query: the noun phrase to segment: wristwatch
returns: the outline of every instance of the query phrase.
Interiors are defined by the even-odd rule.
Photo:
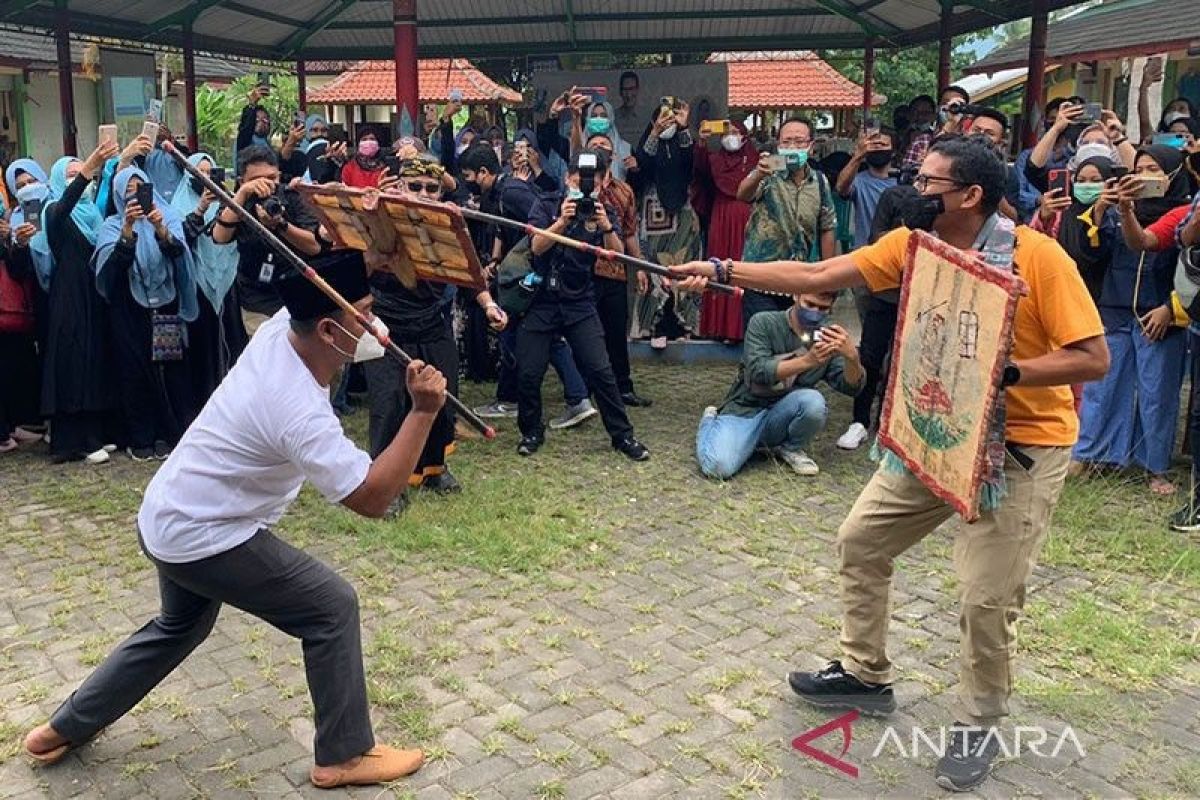
[[[1021,379],[1021,370],[1016,364],[1010,361],[1005,366],[1003,371],[1001,384],[1002,388],[1007,388],[1017,384]]]

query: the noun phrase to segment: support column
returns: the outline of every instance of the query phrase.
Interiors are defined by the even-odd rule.
[[[58,78],[60,101],[60,110],[62,118],[63,150],[64,155],[77,156],[76,130],[74,102],[72,61],[70,50],[70,17],[65,0],[56,0],[55,29],[57,53]]]
[[[394,55],[396,75],[396,109],[399,115],[401,135],[411,135],[415,132],[419,111],[419,84],[418,80],[419,68],[417,54],[417,23],[416,0],[393,0],[394,32]]]
[[[863,117],[864,123],[870,115],[873,103],[875,62],[875,49],[872,44],[868,44],[865,49],[864,56],[863,104]]]
[[[184,101],[187,131],[186,129],[188,147],[193,152],[199,152],[198,119],[196,104],[196,89],[195,58],[193,38],[193,22],[189,20],[184,23],[183,30],[183,62],[185,87],[184,94]]]
[[[1046,64],[1046,48],[1048,25],[1047,0],[1033,0],[1032,26],[1030,36],[1028,68],[1024,97],[1022,142],[1025,147],[1033,147],[1039,138],[1041,118],[1044,102],[1044,88]]]
[[[306,70],[306,62],[303,58],[297,61],[296,70],[298,86],[298,91],[299,111],[307,116],[307,93]]]
[[[939,54],[938,77],[938,96],[934,99],[940,102],[940,93],[950,85],[951,68],[952,36],[950,32],[950,24],[953,12],[953,0],[943,0],[941,6],[941,13],[939,23]]]

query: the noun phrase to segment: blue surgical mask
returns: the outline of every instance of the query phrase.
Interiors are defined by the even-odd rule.
[[[587,120],[587,129],[589,134],[593,135],[600,134],[604,134],[608,132],[610,128],[610,121],[604,117],[592,117]]]
[[[826,324],[828,317],[827,313],[818,309],[810,308],[798,305],[796,308],[796,317],[798,325],[802,330],[811,330],[820,328]]]
[[[808,150],[785,148],[779,148],[778,154],[784,157],[785,162],[789,171],[795,171],[803,168],[807,163],[809,154]]]
[[[1089,206],[1093,204],[1098,200],[1102,193],[1104,188],[1104,184],[1099,182],[1077,182],[1072,185],[1072,192],[1075,199],[1081,203]]]
[[[583,198],[585,196],[581,190],[574,188],[569,188],[567,193],[568,199],[573,200],[578,200]]]

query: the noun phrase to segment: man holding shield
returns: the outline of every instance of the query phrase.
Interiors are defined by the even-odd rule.
[[[953,737],[936,769],[939,785],[965,791],[984,782],[999,748],[993,728],[1009,711],[1016,618],[1023,606],[1026,582],[1035,564],[1064,481],[1078,427],[1069,384],[1097,380],[1107,372],[1109,357],[1101,323],[1075,265],[1056,242],[1026,227],[1015,227],[997,213],[1005,188],[1005,167],[988,145],[967,139],[950,139],[933,144],[914,183],[918,191],[905,206],[905,226],[852,253],[816,263],[695,262],[672,268],[687,289],[700,290],[709,279],[722,279],[743,287],[801,294],[866,285],[873,292],[896,288],[901,282],[912,228],[928,230],[952,247],[979,253],[989,265],[1018,273],[1030,290],[1017,304],[1011,362],[1004,371],[1003,405],[1007,414],[993,503],[984,502],[980,519],[956,532],[954,564],[959,586],[962,670]],[[843,618],[841,641],[844,657],[816,672],[791,672],[788,683],[804,700],[821,707],[849,707],[871,715],[894,711],[893,666],[885,652],[893,560],[953,515],[953,510],[896,460],[886,458],[855,503],[838,532]]]

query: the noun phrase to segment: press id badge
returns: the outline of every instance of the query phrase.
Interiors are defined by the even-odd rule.
[[[267,257],[269,258],[261,265],[258,278],[260,282],[265,283],[271,282],[274,272],[275,266],[273,262],[273,254]]]

